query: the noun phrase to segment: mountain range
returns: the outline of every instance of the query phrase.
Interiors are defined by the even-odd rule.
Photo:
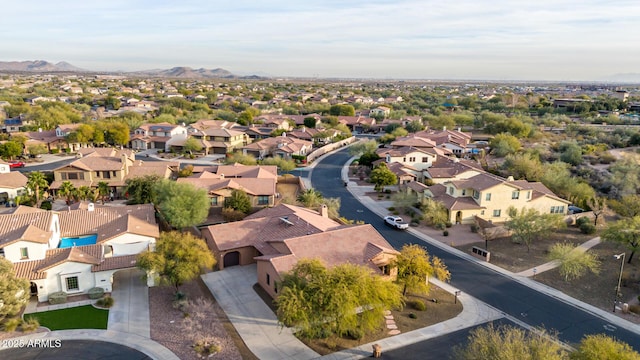
[[[257,76],[237,76],[227,70],[219,68],[213,69],[207,69],[201,68],[197,69],[193,69],[189,67],[176,67],[169,69],[157,69],[127,72],[117,72],[118,74],[136,76],[166,77],[171,78],[187,78],[191,79],[208,78],[260,78]],[[89,73],[105,73],[79,68],[63,61],[56,63],[52,63],[42,60],[37,60],[33,61],[0,61],[0,71],[19,72],[66,72]]]

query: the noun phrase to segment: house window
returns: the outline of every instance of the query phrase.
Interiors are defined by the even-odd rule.
[[[68,173],[68,179],[71,180],[78,180],[78,173]]]
[[[481,210],[481,214],[480,212],[481,215],[485,215],[485,210]]]
[[[416,157],[409,157],[409,162],[416,162]]]
[[[60,175],[62,180],[67,180],[67,173],[61,173]]]
[[[0,248],[0,257],[3,257],[4,259],[5,255],[4,248]]]
[[[462,189],[462,196],[466,196],[466,189]]]
[[[77,275],[72,277],[68,277],[65,279],[66,283],[67,291],[79,291],[79,284]]]
[[[21,259],[27,259],[29,258],[28,253],[28,248],[26,247],[22,247],[24,248],[20,248],[20,251]]]
[[[520,192],[518,191],[513,191],[512,194],[512,199],[519,199]]]
[[[485,200],[488,201],[492,200],[491,199],[491,193],[487,193],[485,196]]]
[[[555,214],[563,214],[564,212],[564,206],[552,206],[551,209],[550,213]]]
[[[388,265],[384,265],[380,267],[379,268],[383,275],[390,275],[390,270]]]
[[[219,197],[215,196],[211,198],[211,206],[217,206],[218,204],[218,198]]]
[[[95,172],[96,174],[95,173],[96,177],[100,177],[100,172],[98,171]]]
[[[428,157],[422,157],[422,162],[424,163],[428,163],[428,159],[429,161]]]
[[[103,178],[108,179],[110,179],[111,178],[110,174],[112,174],[108,171],[103,171]]]
[[[112,171],[112,177],[116,177],[116,171]]]
[[[270,274],[266,274],[266,281],[267,285],[270,285]]]
[[[477,200],[479,199],[479,197],[480,193],[476,190],[473,190],[473,198]]]
[[[269,203],[269,196],[267,196],[261,195],[263,196],[258,196],[258,205],[268,205]]]
[[[452,195],[454,194],[454,189],[453,187],[449,187],[449,194]]]
[[[499,209],[495,210],[493,210],[493,217],[500,217],[501,213],[501,210]]]
[[[530,199],[531,197],[531,191],[527,191],[527,199]]]

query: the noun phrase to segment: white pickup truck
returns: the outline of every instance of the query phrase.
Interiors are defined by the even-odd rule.
[[[408,222],[404,222],[402,218],[398,216],[385,216],[384,219],[385,223],[390,226],[397,228],[395,229],[406,230],[409,226]]]

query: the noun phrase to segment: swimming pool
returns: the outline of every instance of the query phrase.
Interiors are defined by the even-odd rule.
[[[96,244],[97,238],[97,234],[93,234],[91,235],[85,235],[77,237],[66,237],[62,238],[58,247],[61,248],[66,248],[74,246],[92,245]]]

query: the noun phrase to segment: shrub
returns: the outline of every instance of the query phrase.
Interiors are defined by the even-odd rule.
[[[105,296],[97,301],[96,304],[97,305],[101,307],[108,308],[112,307],[114,303],[114,299],[113,298],[109,296]]]
[[[45,201],[41,204],[40,208],[46,210],[52,210],[52,206],[51,202],[47,201]]]
[[[224,220],[230,222],[238,221],[243,219],[243,218],[247,216],[241,211],[228,207],[226,207],[222,209],[222,215]]]
[[[51,149],[51,154],[57,154],[61,151],[59,149]]]
[[[582,223],[579,227],[580,231],[584,234],[592,234],[596,232],[596,227],[593,223],[589,222],[587,223]]]
[[[391,190],[389,189],[385,189],[384,193],[385,192],[387,194],[391,194]]]
[[[399,211],[396,210],[391,213],[394,215],[399,215]]]
[[[479,226],[476,224],[471,224],[470,227],[470,231],[473,233],[478,233],[479,229]]]
[[[583,224],[587,223],[591,223],[591,219],[585,216],[581,216],[583,217],[579,217],[576,221],[576,226],[579,227]]]
[[[359,340],[363,338],[364,336],[364,331],[360,329],[350,329],[352,330],[348,330],[346,336],[354,340]]]
[[[213,342],[215,340],[211,338],[204,338],[196,341],[193,347],[196,352],[197,353],[202,356],[206,356],[216,354],[221,350],[221,346]]]
[[[387,210],[391,211],[395,211],[395,207],[392,206],[387,208],[389,209]]]
[[[439,230],[444,230],[446,228],[446,224],[444,223],[437,223],[436,225],[435,223],[435,228]]]
[[[452,223],[449,221],[448,220],[445,224],[446,227],[448,228],[452,227]]]
[[[34,331],[39,328],[40,324],[36,317],[31,317],[25,321],[22,322],[21,327],[22,331],[25,332],[30,332]]]
[[[409,318],[413,319],[417,319],[417,315],[414,313],[409,313]]]
[[[444,230],[443,232],[443,236],[448,236],[449,234],[448,230]]]
[[[425,311],[426,309],[426,305],[424,301],[420,300],[414,300],[412,303],[412,307],[416,310],[421,311]]]
[[[6,320],[3,324],[3,330],[6,332],[11,332],[15,331],[22,322],[22,318],[17,317]]]
[[[98,299],[104,296],[104,289],[100,287],[95,287],[90,289],[89,288],[88,295],[90,299]]]
[[[55,292],[49,295],[49,300],[48,298],[49,303],[53,305],[58,304],[66,303],[67,299],[67,293],[65,292],[59,291],[61,292]]]

